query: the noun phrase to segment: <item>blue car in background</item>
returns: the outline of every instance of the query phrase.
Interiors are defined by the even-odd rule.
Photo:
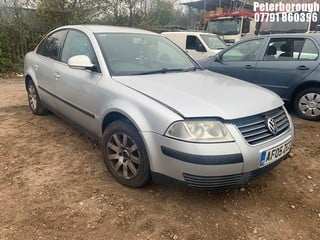
[[[243,40],[213,56],[199,61],[204,68],[260,85],[273,91],[282,97],[283,100],[292,107],[298,115],[304,119],[320,121],[320,70],[319,66],[320,62],[319,56],[320,44],[320,35],[316,34],[277,34],[275,35],[259,36]]]

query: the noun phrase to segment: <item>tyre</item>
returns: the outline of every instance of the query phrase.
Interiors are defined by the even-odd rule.
[[[27,91],[29,106],[33,114],[39,115],[43,115],[48,114],[48,111],[41,102],[41,101],[35,86],[32,80],[31,80],[27,82]]]
[[[320,119],[320,89],[318,88],[310,88],[303,90],[296,95],[294,102],[294,109],[297,114],[302,118],[308,120],[319,121]]]
[[[111,175],[120,183],[126,186],[138,188],[147,184],[150,179],[150,171],[149,162],[144,144],[135,127],[127,121],[122,120],[111,123],[105,130],[103,136],[103,153],[104,161]]]

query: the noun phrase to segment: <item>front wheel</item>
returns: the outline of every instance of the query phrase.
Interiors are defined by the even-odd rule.
[[[120,183],[127,186],[136,188],[144,186],[150,179],[150,172],[149,163],[144,144],[135,127],[127,121],[121,120],[112,123],[107,127],[103,135],[103,155],[106,166],[113,177]]]
[[[294,103],[294,109],[297,114],[302,118],[308,120],[319,121],[320,119],[320,89],[316,88],[308,88],[310,89],[301,90],[303,91],[299,92],[295,98]]]

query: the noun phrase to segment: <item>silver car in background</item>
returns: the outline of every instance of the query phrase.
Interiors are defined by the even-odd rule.
[[[177,46],[161,35],[142,30],[110,26],[78,25],[61,27],[49,33],[34,50],[26,55],[24,65],[24,77],[31,111],[35,114],[42,115],[51,111],[66,119],[87,134],[101,142],[104,160],[111,175],[120,183],[132,187],[142,187],[150,181],[159,182],[167,181],[184,184],[196,188],[205,189],[242,184],[266,172],[286,158],[290,151],[294,133],[293,125],[281,99],[273,93],[263,88],[222,75],[204,70]]]

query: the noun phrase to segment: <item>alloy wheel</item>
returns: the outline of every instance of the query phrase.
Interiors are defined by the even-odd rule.
[[[139,169],[141,164],[140,153],[136,143],[127,135],[124,133],[114,133],[109,139],[107,143],[107,157],[110,162],[113,169],[118,175],[126,179],[131,179],[137,176],[139,172]]]
[[[37,104],[37,94],[35,88],[33,84],[29,84],[28,89],[28,94],[30,106],[33,109],[31,110],[36,110]]]

